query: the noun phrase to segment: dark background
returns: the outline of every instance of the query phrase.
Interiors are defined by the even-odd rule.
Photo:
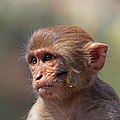
[[[120,78],[119,80],[120,74],[120,0],[98,0],[100,1],[92,0],[0,0],[0,120],[19,120],[23,118],[32,104],[34,100],[34,96],[31,91],[30,82],[31,83],[29,70],[24,58],[25,52],[25,46],[27,42],[34,30],[47,26],[62,25],[60,24],[67,25],[76,25],[80,26],[90,33],[96,41],[103,42],[109,44],[109,51],[106,64],[104,68],[100,73],[100,77],[108,83],[115,89],[120,97]]]

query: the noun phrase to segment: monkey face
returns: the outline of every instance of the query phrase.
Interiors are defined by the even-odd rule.
[[[66,95],[66,97],[69,93],[70,95],[81,89],[88,87],[94,81],[90,79],[89,80],[90,76],[94,76],[96,77],[97,72],[103,68],[105,61],[107,51],[108,47],[106,44],[99,43],[95,43],[91,36],[87,34],[84,30],[78,27],[74,26],[58,26],[56,27],[52,27],[40,29],[37,31],[32,35],[27,47],[27,60],[29,64],[29,67],[33,77],[33,87],[39,95],[44,96],[57,94],[61,94],[65,96],[64,94],[69,91],[70,92]]]
[[[51,95],[53,94],[65,84],[65,80],[68,72],[64,62],[64,59],[59,55],[51,52],[44,49],[39,49],[37,50],[31,51],[28,56],[28,61],[30,70],[33,77],[33,87],[38,94],[42,96]]]

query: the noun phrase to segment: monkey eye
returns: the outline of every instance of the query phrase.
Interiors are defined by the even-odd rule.
[[[37,63],[37,58],[35,56],[31,56],[30,60],[29,58],[29,63],[34,65],[35,64]]]
[[[44,58],[44,63],[46,61],[50,61],[54,59],[54,56],[53,55],[49,53],[45,53]]]

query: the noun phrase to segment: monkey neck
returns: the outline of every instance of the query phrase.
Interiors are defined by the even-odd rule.
[[[59,96],[60,97],[48,98],[43,98],[39,97],[36,104],[37,107],[40,106],[39,108],[40,110],[38,111],[43,111],[44,109],[45,113],[43,114],[48,113],[53,116],[52,117],[56,119],[60,117],[61,117],[65,120],[69,117],[70,117],[75,114],[77,115],[79,113],[74,113],[74,111],[79,111],[83,112],[80,110],[85,109],[87,109],[88,105],[91,105],[88,100],[92,101],[102,99],[100,98],[107,99],[112,99],[114,94],[109,94],[111,95],[107,94],[106,93],[107,90],[108,94],[110,90],[110,93],[113,93],[112,89],[103,82],[98,78],[96,79],[95,79],[93,83],[88,87],[86,87],[83,89],[79,90],[75,93],[68,97],[63,99],[63,97]],[[102,88],[102,92],[101,93],[101,88]],[[84,104],[84,109],[83,107]],[[103,87],[101,86],[105,86]],[[115,99],[117,99],[116,97]]]
[[[73,104],[77,104],[77,103],[82,101],[84,98],[89,97],[90,97],[89,95],[90,93],[89,92],[91,91],[91,87],[93,90],[99,82],[100,81],[98,77],[96,76],[90,80],[88,81],[91,81],[89,85],[85,86],[80,89],[79,90],[80,86],[79,85],[74,88],[73,86],[73,88],[69,87],[63,90],[59,90],[58,94],[57,92],[56,95],[53,97],[54,96],[50,97],[52,96],[46,97],[39,97],[39,99],[42,99],[44,101],[45,105],[50,106],[58,106],[62,108],[63,106],[64,108],[67,107],[65,108],[72,106]]]
[[[78,101],[79,102],[83,100],[83,98],[88,97],[89,97],[89,93],[91,90],[92,87],[94,89],[97,85],[97,83],[98,85],[100,80],[97,75],[93,75],[95,76],[88,80],[89,82],[90,80],[89,84],[87,84],[81,87],[79,83],[77,86],[73,86],[72,88],[68,86],[69,87],[64,87],[66,88],[61,90],[57,90],[60,91],[53,96],[43,97],[44,98],[38,97],[41,98],[44,102],[45,104],[49,106],[49,105],[52,106],[56,105],[62,107],[62,106],[65,107],[72,105],[72,102],[74,105],[76,100],[76,105]]]
[[[47,99],[39,97],[37,101],[36,106],[38,107],[39,104],[40,108],[39,106],[40,110],[38,111],[43,111],[44,109],[45,113],[41,113],[44,114],[46,117],[46,112],[48,117],[49,113],[51,117],[52,116],[55,120],[59,118],[62,118],[62,120],[66,120],[72,117],[70,116],[72,115],[74,110],[79,103],[78,101],[79,99],[78,100],[78,96],[77,94],[75,98],[75,96],[71,96],[71,97],[66,99],[54,98],[55,99],[51,98]]]

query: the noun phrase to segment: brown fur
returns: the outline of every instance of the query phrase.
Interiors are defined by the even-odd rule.
[[[27,120],[120,120],[120,103],[119,99],[113,89],[108,85],[99,79],[97,75],[98,71],[101,70],[104,64],[108,47],[106,44],[100,43],[95,43],[91,36],[81,28],[76,26],[55,26],[57,27],[52,27],[40,29],[33,34],[28,44],[27,51],[27,58],[32,54],[39,55],[41,58],[41,54],[45,54],[42,52],[49,52],[57,56],[55,62],[54,60],[48,64],[43,62],[43,66],[47,64],[47,67],[43,70],[43,68],[38,69],[38,64],[34,66],[29,65],[33,76],[33,87],[41,84],[41,80],[34,80],[34,76],[35,78],[38,71],[39,73],[40,69],[44,72],[44,75],[48,77],[44,80],[43,79],[44,84],[54,83],[53,81],[60,81],[60,85],[55,83],[52,94],[46,94],[42,96],[38,94],[38,98],[36,102],[33,106],[29,113]],[[67,70],[67,74],[61,77],[56,78],[56,74]],[[49,69],[49,73],[45,72]]]

